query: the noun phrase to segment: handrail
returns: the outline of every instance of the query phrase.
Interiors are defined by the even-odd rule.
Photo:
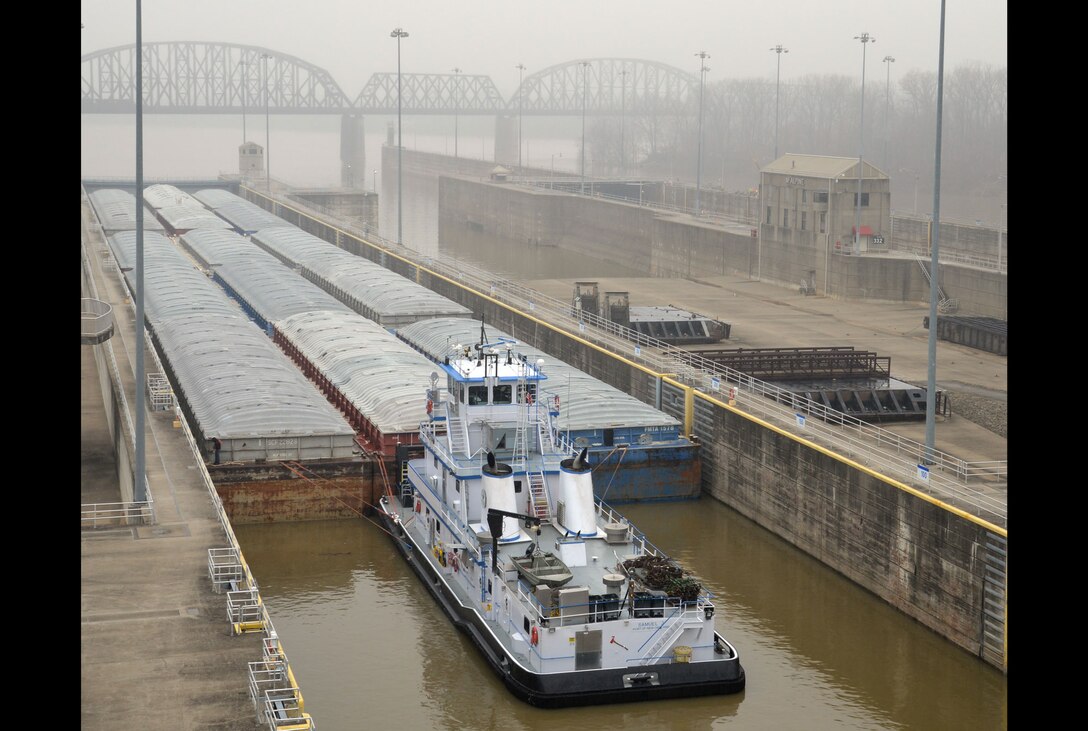
[[[1007,461],[970,462],[938,450],[928,450],[924,445],[792,393],[598,316],[580,312],[577,319],[570,304],[548,296],[519,283],[496,276],[469,263],[444,255],[425,255],[373,233],[365,235],[357,228],[338,224],[338,228],[364,242],[420,267],[424,267],[532,316],[547,316],[554,325],[565,328],[573,335],[594,341],[616,354],[645,366],[661,375],[676,374],[700,395],[712,398],[717,391],[713,386],[715,381],[735,383],[749,392],[782,400],[797,412],[817,418],[807,420],[805,433],[817,432],[833,443],[848,445],[853,451],[866,453],[868,462],[898,477],[914,480],[923,456],[929,454],[933,460],[928,481],[955,493],[955,498],[970,500],[966,480],[984,478],[1007,480]],[[783,422],[793,415],[778,403],[758,404],[756,399],[746,399],[745,408],[773,416]],[[1004,521],[1004,506],[975,506],[988,516],[997,515]],[[867,439],[845,438],[832,431],[832,425],[840,430],[851,428]],[[942,473],[952,476],[961,485],[944,478]],[[818,424],[819,419],[827,422],[828,427]],[[786,421],[786,428],[792,429],[791,421]],[[978,500],[988,502],[981,494]]]

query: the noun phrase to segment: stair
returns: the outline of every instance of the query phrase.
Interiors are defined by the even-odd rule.
[[[668,618],[662,628],[658,630],[660,634],[642,657],[642,665],[654,665],[661,660],[658,654],[676,640],[685,629],[698,626],[702,623],[700,616],[701,611],[696,607],[685,610],[677,608],[675,613]]]
[[[460,420],[456,420],[451,418],[448,401],[445,405],[447,439],[451,454],[455,455],[467,455],[467,447],[468,441],[463,429]]]
[[[944,294],[939,285],[934,283],[931,277],[929,269],[927,268],[925,260],[919,255],[915,254],[916,260],[922,270],[927,282],[929,283],[931,287],[936,286],[938,298],[938,309],[941,313],[950,314],[958,311],[958,300],[949,298]]]
[[[530,493],[530,504],[531,514],[535,517],[539,518],[542,522],[549,522],[551,519],[550,507],[546,490],[545,481],[542,472],[535,471],[528,474]]]

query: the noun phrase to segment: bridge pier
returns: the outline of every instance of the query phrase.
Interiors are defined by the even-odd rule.
[[[497,163],[513,169],[518,166],[518,140],[517,117],[509,115],[497,115],[495,123],[494,148],[494,157]]]
[[[362,189],[366,187],[367,175],[365,148],[365,129],[363,116],[358,114],[342,114],[341,119],[340,158],[341,166],[340,177],[342,187]]]

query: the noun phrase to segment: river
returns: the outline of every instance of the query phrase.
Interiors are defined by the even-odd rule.
[[[322,730],[368,728],[533,731],[555,728],[620,729],[848,729],[995,730],[1007,728],[1007,677],[712,498],[697,501],[616,506],[660,547],[690,569],[715,596],[717,629],[737,647],[747,674],[747,689],[738,695],[546,711],[524,704],[509,693],[465,637],[452,624],[392,547],[388,534],[368,519],[310,523],[242,525],[235,529],[315,721]]]

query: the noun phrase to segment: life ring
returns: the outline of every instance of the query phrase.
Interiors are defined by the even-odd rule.
[[[537,625],[533,625],[531,632],[531,644],[534,646],[538,645],[539,639],[539,633]]]

